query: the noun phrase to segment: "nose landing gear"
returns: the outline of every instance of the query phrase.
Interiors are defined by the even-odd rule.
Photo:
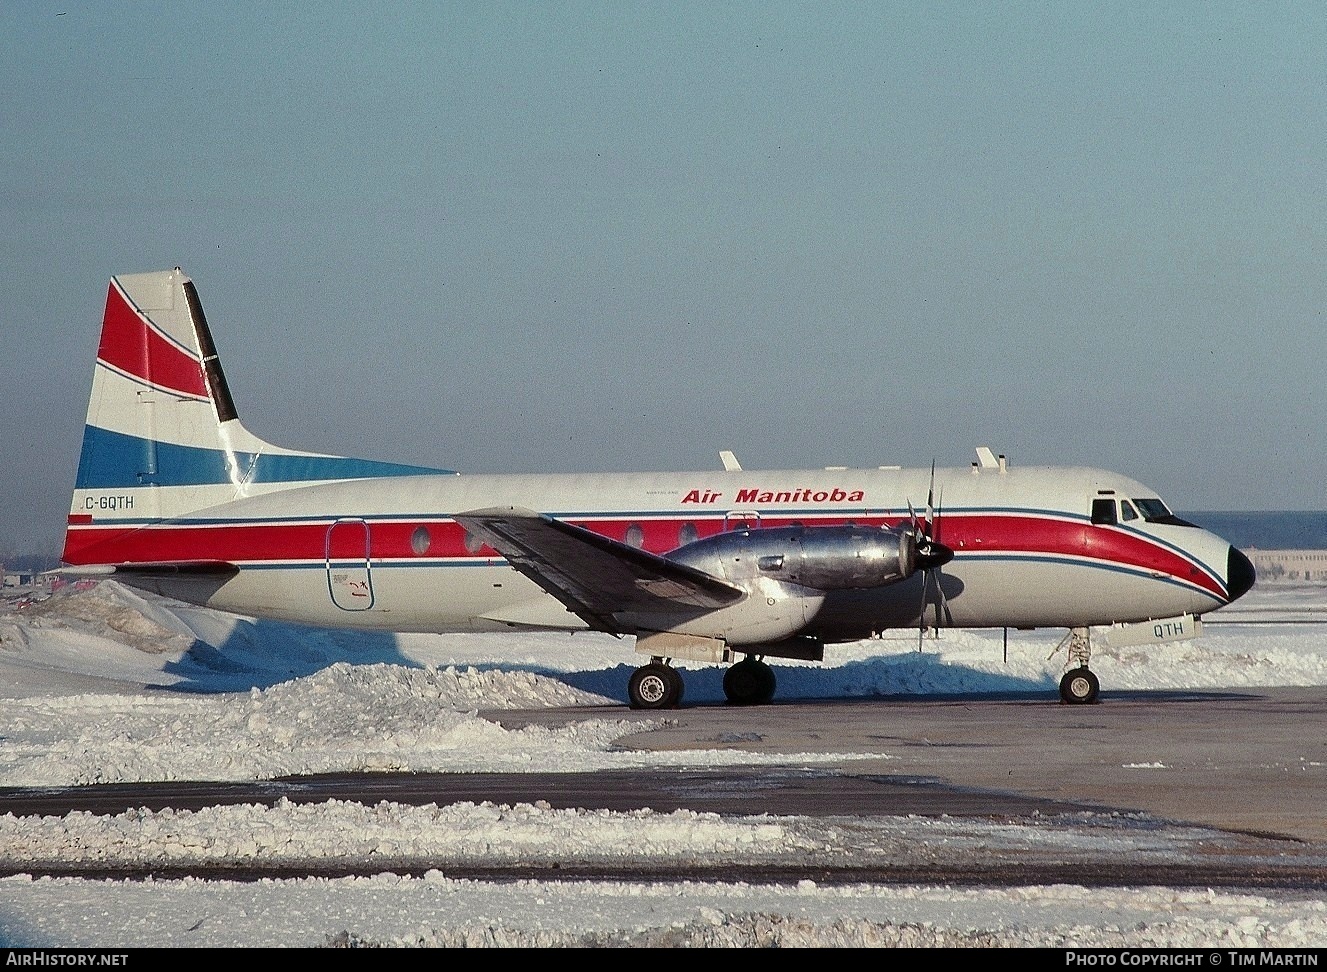
[[[1067,704],[1090,704],[1097,701],[1099,690],[1099,680],[1085,665],[1070,670],[1062,676],[1059,686],[1059,690],[1062,701]]]
[[[1080,705],[1097,703],[1099,693],[1099,679],[1088,667],[1090,656],[1090,638],[1089,629],[1085,627],[1072,628],[1059,647],[1067,645],[1068,663],[1059,684],[1060,698],[1066,704]]]

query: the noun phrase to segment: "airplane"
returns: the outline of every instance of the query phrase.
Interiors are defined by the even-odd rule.
[[[62,558],[64,572],[114,578],[132,587],[234,614],[326,627],[401,632],[597,631],[631,639],[642,660],[626,686],[632,709],[669,709],[681,706],[685,685],[675,660],[727,665],[722,685],[729,705],[765,705],[775,697],[776,679],[767,657],[823,662],[825,646],[858,642],[892,631],[956,629],[1066,629],[1061,703],[1097,703],[1101,683],[1089,667],[1093,639],[1164,642],[1196,637],[1204,615],[1241,598],[1256,582],[1251,560],[1225,540],[1174,515],[1154,490],[1122,475],[1086,467],[1018,467],[983,445],[969,467],[748,470],[727,450],[720,469],[664,472],[467,475],[449,470],[295,450],[270,444],[241,424],[193,281],[178,268],[111,276]]]

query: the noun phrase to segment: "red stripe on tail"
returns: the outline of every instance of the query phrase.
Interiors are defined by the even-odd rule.
[[[131,305],[113,282],[109,287],[98,356],[99,361],[151,385],[189,397],[207,399],[209,395],[201,362],[165,338]]]

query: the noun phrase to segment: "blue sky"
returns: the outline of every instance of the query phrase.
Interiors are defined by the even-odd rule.
[[[180,265],[195,279],[245,425],[280,445],[483,473],[718,468],[718,450],[733,449],[746,467],[967,464],[984,444],[1021,465],[1101,465],[1149,483],[1177,510],[1327,509],[1321,464],[1327,417],[1319,374],[1327,345],[1323,159],[1327,159],[1327,6],[1307,3],[102,3],[17,1],[0,6],[0,167],[3,449],[0,554],[58,548],[73,479],[108,277]]]

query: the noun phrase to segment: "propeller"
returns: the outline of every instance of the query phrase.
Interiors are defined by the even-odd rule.
[[[910,500],[908,504],[917,551],[916,565],[922,576],[918,651],[922,650],[922,640],[925,628],[925,611],[933,575],[936,595],[935,602],[935,625],[937,629],[941,626],[943,606],[944,615],[948,616],[947,602],[940,580],[940,568],[954,558],[954,551],[942,543],[940,537],[941,510],[936,506],[935,485],[935,463],[933,459],[931,470],[931,482],[928,490],[925,519],[920,521]]]

